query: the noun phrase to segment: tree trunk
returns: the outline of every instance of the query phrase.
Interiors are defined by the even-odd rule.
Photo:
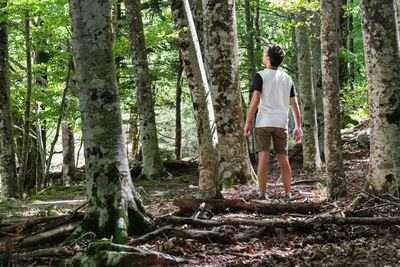
[[[175,144],[175,159],[179,160],[181,158],[182,150],[182,129],[181,116],[182,118],[181,111],[182,94],[183,78],[183,63],[182,59],[181,52],[179,52],[179,62],[177,78],[176,97],[176,117]]]
[[[360,5],[365,57],[369,92],[369,102],[370,124],[371,137],[370,142],[370,163],[369,168],[368,181],[373,190],[382,193],[389,193],[399,197],[400,163],[400,77],[400,45],[396,31],[396,23],[394,2],[390,0],[361,0]]]
[[[205,45],[206,49],[205,53],[207,74],[214,106],[218,137],[218,143],[217,148],[219,155],[219,169],[220,183],[223,188],[230,188],[239,183],[245,184],[253,178],[251,165],[248,153],[246,140],[243,134],[244,123],[243,116],[241,93],[239,85],[238,50],[238,46],[236,24],[235,5],[233,0],[225,0],[218,3],[211,0],[203,0],[203,9],[204,27],[207,37],[205,41]]]
[[[184,2],[178,0],[171,0],[171,8],[176,28],[179,32],[179,36],[180,48],[182,55],[185,68],[196,120],[198,144],[200,160],[200,166],[199,185],[200,189],[199,198],[220,198],[221,194],[219,190],[218,181],[218,157],[216,149],[213,144],[213,132],[216,127],[212,128],[213,124],[209,119],[213,112],[213,108],[210,97],[207,80],[205,78],[204,67],[201,56],[200,43],[196,49],[195,42],[191,36],[197,36],[193,26],[189,28],[191,31],[183,29],[189,25],[189,20],[185,10]]]
[[[22,198],[24,190],[25,179],[27,170],[27,164],[29,145],[29,139],[30,123],[29,119],[31,112],[31,105],[32,83],[31,49],[30,38],[30,16],[29,11],[25,11],[25,19],[24,24],[25,28],[24,35],[26,47],[26,59],[27,65],[26,69],[27,73],[27,93],[25,103],[24,123],[23,132],[23,142],[21,156],[20,167],[18,175],[18,179],[19,193],[20,197]]]
[[[315,95],[315,101],[317,117],[317,122],[318,140],[320,155],[321,159],[324,160],[324,115],[322,95],[322,84],[321,61],[321,51],[320,32],[321,28],[320,19],[320,15],[318,12],[314,12],[314,17],[311,23],[311,31],[312,33],[311,46],[313,62],[312,61],[313,69],[313,84]]]
[[[143,169],[140,177],[151,179],[159,179],[168,175],[165,168],[162,164],[160,152],[158,145],[154,108],[154,103],[149,72],[142,20],[140,0],[125,0],[126,15],[129,30],[129,34],[132,62],[133,66],[135,83],[137,91],[137,102],[139,114],[140,134],[140,140],[143,147]]]
[[[396,6],[397,22],[397,27],[398,39],[400,43],[400,0],[396,0]]]
[[[339,20],[339,29],[340,35],[338,39],[338,45],[339,49],[342,48],[347,49],[348,47],[348,40],[349,30],[348,26],[349,22],[349,18],[345,14],[344,4],[345,6],[347,4],[347,0],[339,0],[340,9]],[[339,55],[339,87],[342,88],[346,87],[348,84],[349,77],[348,64],[347,60],[344,55],[340,55],[340,52]]]
[[[296,37],[298,62],[298,80],[301,94],[300,95],[303,136],[302,142],[303,152],[303,170],[307,172],[312,172],[321,168],[321,162],[319,153],[317,133],[315,96],[312,80],[312,70],[308,30],[308,28],[304,25],[296,26]],[[304,15],[300,13],[296,15],[296,20],[300,22],[305,22]]]
[[[350,13],[349,16],[349,43],[348,45],[349,53],[353,54],[354,52],[354,38],[352,32],[354,27],[353,26],[354,21],[353,17],[353,13]],[[349,80],[351,92],[352,93],[354,92],[355,72],[355,67],[354,60],[352,60],[350,61],[349,72]],[[349,3],[352,3],[353,1],[354,0],[349,0]]]
[[[10,82],[8,62],[8,37],[7,20],[2,20],[0,23],[0,173],[2,196],[5,198],[17,198],[18,196],[17,178],[16,169],[15,155],[13,133],[13,124],[11,108],[10,91]],[[0,3],[0,11],[3,13],[2,18],[6,17],[3,10],[5,9],[7,3]]]
[[[81,224],[70,238],[69,242],[78,237],[84,232],[89,231],[93,232],[100,238],[113,236],[113,241],[119,243],[125,243],[131,233],[142,233],[149,230],[151,222],[136,193],[131,179],[126,150],[125,136],[123,131],[119,97],[116,79],[111,26],[111,15],[110,4],[108,0],[70,0],[69,4],[72,29],[72,41],[75,63],[77,81],[80,93],[79,95],[85,156],[85,166],[88,200],[88,206],[85,217]]]
[[[328,199],[335,200],[346,196],[346,184],[343,166],[343,159],[341,145],[341,139],[340,130],[341,126],[340,105],[338,77],[338,47],[337,49],[338,30],[336,22],[337,14],[337,1],[321,0],[321,62],[323,93],[324,115],[324,138],[326,167],[328,178]]]
[[[261,57],[263,53],[261,50],[261,37],[260,39],[261,33],[259,24],[260,18],[260,0],[256,0],[255,15],[255,23],[254,21],[255,29],[255,35],[256,49],[256,53],[259,54],[260,52],[260,59],[259,59],[257,64],[257,68],[262,67],[262,62]]]
[[[131,149],[131,153],[133,158],[137,160],[139,160],[140,156],[140,149],[138,145],[139,141],[138,119],[138,115],[137,104],[135,103],[130,105],[130,117],[129,136],[131,143],[132,141]]]

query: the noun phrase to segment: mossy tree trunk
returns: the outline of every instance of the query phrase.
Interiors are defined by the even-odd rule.
[[[200,189],[199,198],[220,198],[221,195],[218,184],[218,155],[215,147],[213,144],[213,129],[209,119],[210,109],[212,113],[213,107],[211,101],[207,102],[207,81],[203,82],[202,72],[201,68],[204,67],[201,63],[200,51],[196,51],[195,44],[191,35],[192,27],[188,30],[184,28],[189,26],[189,21],[185,11],[184,3],[180,0],[171,0],[171,8],[176,28],[179,32],[179,36],[180,50],[182,54],[184,66],[186,73],[195,115],[196,122],[200,161],[200,170],[199,185]],[[200,43],[198,49],[200,50]],[[209,100],[211,100],[209,95]]]
[[[139,115],[140,135],[140,140],[142,145],[143,165],[141,176],[142,177],[150,179],[158,179],[167,176],[167,172],[161,161],[161,157],[158,145],[158,141],[154,109],[154,102],[148,65],[146,48],[143,29],[140,0],[125,0],[126,15],[129,31],[129,35],[134,76],[135,83],[137,91],[137,102]]]
[[[89,203],[85,217],[81,224],[70,238],[71,241],[86,231],[94,232],[99,238],[106,237],[113,237],[114,242],[121,243],[125,242],[130,234],[146,232],[152,225],[136,193],[131,179],[127,156],[125,138],[123,131],[119,97],[116,79],[112,37],[110,11],[111,5],[108,0],[70,0],[69,4],[72,29],[72,44],[75,61],[76,73],[79,95],[85,158],[85,167],[88,199]]]
[[[315,95],[313,86],[311,57],[309,39],[309,27],[304,25],[299,25],[296,29],[297,56],[299,90],[300,94],[302,122],[303,136],[302,140],[303,154],[303,170],[307,172],[313,172],[321,168],[321,161],[319,152],[316,119],[316,112]],[[296,21],[304,23],[306,14],[298,12],[296,15]]]
[[[400,45],[396,30],[396,22],[394,1],[388,0],[362,0],[360,3],[362,28],[369,94],[370,132],[371,132],[370,147],[370,161],[368,179],[370,185],[374,191],[382,193],[389,193],[399,197],[400,167],[400,56]]]
[[[317,117],[318,144],[320,155],[322,162],[324,159],[324,116],[322,94],[322,84],[321,61],[321,52],[320,31],[321,27],[320,18],[320,12],[314,12],[314,16],[311,23],[311,35],[312,33],[311,44],[312,55],[313,61],[312,60],[313,72],[313,84],[315,95],[315,101]]]
[[[338,0],[333,1],[329,0],[321,0],[321,60],[322,80],[323,92],[324,114],[324,133],[325,159],[328,178],[328,199],[335,200],[346,196],[346,186],[345,175],[343,167],[343,158],[341,144],[341,135],[340,131],[341,125],[340,106],[338,74],[339,70],[338,59],[338,52],[337,41],[339,37],[338,32],[337,20]]]
[[[252,168],[248,152],[246,139],[243,133],[244,123],[241,94],[239,83],[239,78],[238,45],[235,6],[234,0],[214,1],[216,0],[203,0],[203,16],[205,43],[205,54],[207,75],[213,100],[218,136],[218,143],[217,148],[219,155],[219,180],[223,188],[230,188],[240,183],[244,184],[252,179]]]
[[[15,152],[13,136],[13,123],[11,110],[10,93],[10,82],[8,62],[8,34],[6,14],[3,11],[6,6],[6,3],[1,3],[0,6],[1,17],[0,26],[0,174],[2,195],[6,198],[18,198],[17,176],[16,171]]]

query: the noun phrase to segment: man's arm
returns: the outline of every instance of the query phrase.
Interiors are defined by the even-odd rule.
[[[256,112],[260,101],[261,91],[255,90],[252,97],[248,113],[245,125],[244,134],[245,136],[250,137],[251,137],[252,133],[252,127],[251,123]]]
[[[297,102],[297,98],[295,97],[291,97],[290,99],[290,103],[292,107],[292,110],[294,115],[296,127],[295,126],[294,134],[293,132],[295,142],[297,142],[301,139],[302,135],[301,124],[301,119],[300,110]]]

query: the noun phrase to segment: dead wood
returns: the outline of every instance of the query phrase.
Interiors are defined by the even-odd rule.
[[[192,239],[194,239],[204,243],[212,242],[220,244],[230,244],[235,243],[235,240],[232,232],[228,231],[223,233],[214,231],[198,230],[193,230],[178,228],[172,228],[170,232],[173,235],[179,238]]]
[[[20,253],[16,253],[12,254],[12,258],[15,259],[23,259],[41,257],[67,257],[72,256],[75,254],[75,250],[73,248],[69,247],[56,247],[54,248],[48,248],[36,250],[28,252]]]
[[[21,243],[20,241],[20,246],[22,247],[26,247],[35,244],[43,243],[61,236],[72,231],[76,229],[80,223],[80,221],[76,222],[74,222],[67,225],[64,225],[58,228],[52,229],[48,231],[44,232],[31,236],[22,239]]]
[[[13,225],[0,228],[0,236],[4,235],[13,234],[17,232],[17,230],[23,228],[23,234],[29,231],[32,232],[42,231],[56,227],[60,225],[69,223],[75,221],[82,220],[85,213],[77,212],[70,215],[55,216],[47,217],[40,217],[26,222],[21,224]]]
[[[146,234],[142,236],[132,240],[129,243],[128,241],[128,245],[137,244],[139,244],[147,241],[164,233],[172,229],[172,225],[168,225]]]
[[[318,180],[298,180],[300,181],[295,181],[291,183],[292,186],[304,184],[314,184],[320,181]],[[283,187],[283,183],[270,183],[269,185],[268,183],[268,187]]]
[[[173,201],[173,204],[177,206],[181,209],[183,213],[193,212],[198,208],[201,203],[205,203],[207,209],[219,211],[232,210],[237,210],[256,211],[262,213],[272,214],[293,213],[307,214],[310,213],[317,213],[321,207],[320,203],[289,202],[279,203],[272,203],[265,201],[259,201],[255,200],[248,202],[242,199],[211,199],[207,200],[195,199],[178,199]]]

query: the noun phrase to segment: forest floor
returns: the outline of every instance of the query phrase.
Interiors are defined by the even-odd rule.
[[[222,244],[189,240],[184,241],[165,234],[135,246],[141,248],[159,251],[184,258],[188,261],[187,266],[396,266],[400,265],[400,225],[378,226],[351,224],[344,225],[332,224],[324,224],[312,231],[301,232],[290,229],[277,228],[272,232],[251,239],[247,242],[237,242],[230,244]],[[366,130],[361,127],[343,134],[343,146],[344,164],[347,182],[347,197],[341,201],[331,202],[326,201],[326,176],[324,172],[308,173],[301,173],[302,157],[300,144],[291,148],[289,154],[293,172],[293,182],[313,179],[314,183],[302,183],[292,187],[295,198],[292,202],[321,203],[322,207],[320,214],[305,214],[288,213],[272,215],[246,211],[231,211],[227,209],[223,212],[213,214],[211,220],[260,219],[274,219],[278,221],[292,221],[309,219],[317,215],[343,217],[347,206],[364,190],[369,160],[369,147],[356,138]],[[33,216],[51,216],[65,214],[85,202],[85,187],[81,185],[68,188],[56,187],[48,189],[26,201],[0,202],[0,233],[2,225],[22,223]],[[172,203],[175,199],[196,197],[198,176],[195,164],[181,169],[170,169],[173,179],[162,181],[134,181],[135,186],[148,210],[155,218],[173,214],[179,214],[179,208]],[[370,197],[368,201],[350,215],[353,216],[381,217],[386,216],[400,216],[399,203],[368,193]],[[255,198],[257,194],[257,186],[253,184],[237,186],[234,190],[224,191],[222,193],[225,199],[243,199],[247,201]],[[55,256],[29,261],[15,260],[13,266],[52,266],[60,260]],[[235,234],[256,230],[261,227],[241,225],[237,226],[223,225],[218,228],[218,232],[231,232]],[[273,185],[281,182],[279,167],[273,156],[270,166],[269,183]],[[272,203],[282,203],[282,187],[270,186],[267,190]],[[61,236],[58,240],[41,244],[41,248],[55,246],[66,236]],[[5,242],[5,237],[0,236],[0,253]],[[22,250],[28,251],[39,247],[31,246]],[[196,227],[196,229],[211,230],[211,227]],[[20,248],[15,244],[14,251],[21,252]],[[188,224],[185,228],[195,228]],[[0,254],[0,267],[3,262]],[[161,227],[167,223],[160,223]]]

